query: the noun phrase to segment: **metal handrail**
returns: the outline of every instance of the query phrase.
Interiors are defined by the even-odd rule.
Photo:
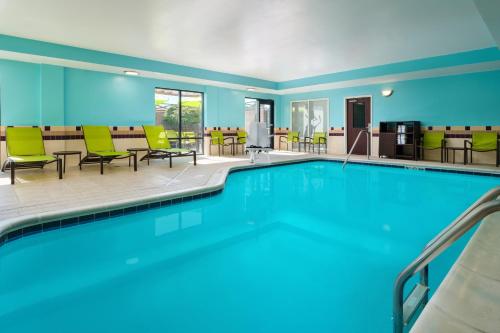
[[[421,254],[406,267],[398,276],[394,285],[393,304],[393,323],[394,333],[402,333],[405,323],[403,308],[405,301],[403,293],[406,282],[417,273],[421,272],[420,286],[426,289],[422,299],[424,306],[427,301],[428,279],[428,265],[432,261],[484,218],[492,213],[500,211],[500,200],[497,198],[500,187],[496,187],[484,195],[472,205],[453,222],[429,242]]]
[[[500,186],[497,186],[484,194],[451,223],[444,229],[439,233],[430,241],[426,244],[425,248],[427,248],[434,243],[447,232],[459,222],[473,210],[480,205],[485,202],[493,200],[500,196]]]
[[[353,151],[357,144],[359,140],[359,139],[363,133],[366,133],[367,143],[367,159],[369,159],[369,152],[370,154],[369,145],[369,133],[368,129],[362,129],[358,134],[344,162],[342,166],[342,169],[344,169],[348,161],[351,156]]]

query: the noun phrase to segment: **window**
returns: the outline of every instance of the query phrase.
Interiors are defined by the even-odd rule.
[[[328,132],[328,106],[329,102],[328,99],[318,99],[316,100],[294,101],[291,104],[291,115],[292,131],[298,131],[300,137],[313,137],[314,132]]]
[[[203,153],[203,93],[199,92],[183,91],[170,89],[156,88],[155,93],[156,124],[161,125],[167,130],[167,135],[173,147],[179,147],[196,150],[199,153]]]

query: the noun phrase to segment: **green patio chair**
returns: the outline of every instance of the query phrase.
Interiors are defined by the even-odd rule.
[[[197,142],[195,132],[189,131],[187,132],[182,132],[182,145],[184,146],[186,145],[190,147],[195,147]]]
[[[89,126],[87,125],[82,127],[83,134],[87,152],[87,156],[82,159],[80,163],[80,167],[84,164],[91,164],[100,163],[100,174],[102,175],[104,170],[103,166],[105,162],[108,164],[115,159],[133,158],[134,162],[134,171],[137,171],[137,154],[125,151],[116,151],[109,128],[106,126]]]
[[[45,165],[56,162],[59,179],[63,179],[62,172],[62,160],[53,156],[46,154],[41,128],[36,127],[6,127],[6,135],[7,159],[2,167],[2,172],[9,168],[11,172],[11,184],[15,185],[15,169],[23,169],[38,168],[43,169]]]
[[[237,135],[235,143],[235,148],[237,152],[237,147],[240,146],[242,147],[242,154],[244,153],[246,144],[247,142],[247,132],[245,131],[237,131]]]
[[[210,152],[212,146],[217,146],[218,148],[218,153],[220,157],[221,155],[221,149],[222,147],[222,152],[224,152],[224,148],[227,147],[231,147],[232,156],[236,154],[234,149],[235,144],[234,137],[228,137],[224,138],[223,134],[221,131],[217,130],[213,130],[210,134],[211,134],[210,145]],[[227,144],[226,141],[231,141]]]
[[[196,151],[187,149],[177,148],[172,148],[169,140],[168,135],[163,126],[159,125],[143,125],[143,128],[150,151],[143,159],[162,159],[169,158],[169,165],[172,169],[172,157],[189,156],[193,156],[194,165],[197,165],[196,155]]]
[[[464,152],[466,157],[465,160],[467,163],[467,153],[470,152],[470,163],[473,164],[472,158],[473,152],[485,152],[496,151],[496,166],[498,167],[500,164],[500,146],[498,143],[498,136],[497,132],[472,132],[472,141],[466,140],[464,142]]]
[[[166,133],[167,137],[171,144],[173,143],[175,147],[178,147],[179,143],[179,132],[175,130],[166,130]]]
[[[420,159],[424,161],[424,150],[431,150],[440,149],[441,157],[441,163],[443,163],[445,158],[446,147],[445,132],[443,131],[425,131],[420,141],[419,149],[420,147]]]
[[[285,136],[280,136],[279,139],[279,150],[281,150],[281,144],[286,142],[287,148],[288,151],[288,146],[291,142],[292,146],[292,152],[293,150],[293,144],[295,143],[299,143],[300,145],[299,132],[297,131],[289,131],[287,135]]]
[[[318,147],[318,154],[320,154],[322,144],[323,145],[324,145],[325,150],[325,154],[327,150],[327,139],[326,132],[314,132],[313,136],[312,138],[308,137],[306,137],[303,141],[310,145],[309,146],[309,151],[311,146],[312,146],[312,150],[314,154],[316,144]]]

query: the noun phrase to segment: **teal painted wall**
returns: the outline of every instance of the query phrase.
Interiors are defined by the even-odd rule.
[[[154,122],[154,91],[155,87],[197,91],[204,93],[204,108],[205,126],[244,127],[244,97],[274,99],[278,111],[280,107],[279,96],[195,84],[120,75],[100,72],[4,60],[0,60],[0,91],[1,125],[50,125],[54,126],[67,125],[95,124],[124,126],[145,124]]]
[[[443,126],[456,126],[467,125],[471,126],[500,125],[500,71],[486,72],[397,82],[388,84],[380,84],[349,88],[320,91],[306,93],[285,95],[281,97],[282,108],[278,118],[277,127],[290,127],[290,102],[294,100],[325,98],[329,98],[329,125],[337,128],[344,126],[344,97],[371,95],[373,110],[373,125],[377,128],[380,121],[391,120],[420,120],[424,125]],[[381,90],[385,88],[391,88],[395,91],[391,97],[381,97]]]
[[[50,124],[54,126],[60,126],[64,125],[64,68],[58,66],[46,65],[40,65],[40,124]]]
[[[26,126],[39,124],[40,120],[40,66],[35,64],[31,64],[2,60],[0,63],[0,118],[2,124],[14,124]]]

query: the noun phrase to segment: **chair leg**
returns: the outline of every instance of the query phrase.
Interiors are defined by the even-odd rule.
[[[10,164],[11,176],[11,185],[14,185],[15,181],[15,163],[11,161],[9,164]]]
[[[103,172],[103,157],[100,157],[100,173],[102,176]]]
[[[196,167],[197,163],[197,155],[196,151],[193,151],[193,158],[194,164]]]
[[[134,172],[138,171],[137,170],[137,154],[136,152],[133,156],[134,164]]]
[[[62,179],[63,177],[63,171],[64,171],[62,167],[62,160],[59,158],[57,161],[57,167],[59,179]]]
[[[172,168],[172,154],[169,154],[169,167]]]
[[[221,147],[222,146],[218,145],[218,150],[219,158],[221,155]]]

